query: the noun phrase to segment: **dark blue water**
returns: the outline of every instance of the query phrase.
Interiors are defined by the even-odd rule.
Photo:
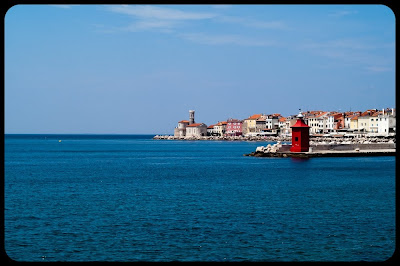
[[[9,257],[18,261],[382,261],[391,257],[395,248],[395,157],[314,158],[306,160],[297,160],[290,158],[259,158],[243,156],[266,142],[181,141],[151,140],[152,136],[86,135],[5,135],[5,176],[4,180],[5,202],[5,250]]]

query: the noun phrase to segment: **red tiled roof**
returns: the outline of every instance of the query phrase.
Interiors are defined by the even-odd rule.
[[[182,120],[177,123],[188,123],[190,122],[186,120]]]
[[[195,123],[187,126],[188,127],[196,127],[204,124],[202,123]]]
[[[279,122],[285,122],[286,120],[286,118],[285,117],[281,117],[279,120]]]
[[[382,114],[382,111],[378,111],[380,112],[375,112],[372,116],[372,117],[376,117],[380,114]]]
[[[377,111],[373,109],[369,109],[371,110],[368,110],[364,112],[359,116],[363,116],[361,117],[365,116],[371,116]]]
[[[253,115],[246,119],[249,120],[254,120],[259,118],[262,114],[257,114]]]
[[[320,117],[328,113],[329,112],[323,112],[321,113],[316,115],[315,118]]]
[[[342,118],[343,117],[342,113],[337,113],[333,115],[335,120],[338,119]]]
[[[309,114],[316,115],[317,115],[323,112],[324,111],[309,111]],[[304,114],[305,113],[307,112],[303,112],[303,116]]]
[[[214,128],[214,125],[209,125],[211,126],[206,127],[210,129]]]

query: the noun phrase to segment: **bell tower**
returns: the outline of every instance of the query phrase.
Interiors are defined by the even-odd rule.
[[[189,125],[194,124],[195,123],[194,116],[195,111],[193,110],[189,110]]]

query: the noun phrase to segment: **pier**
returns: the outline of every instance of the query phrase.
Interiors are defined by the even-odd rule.
[[[278,142],[277,144],[257,147],[256,151],[249,154],[244,154],[244,156],[263,157],[288,157],[301,158],[324,157],[349,157],[372,156],[396,156],[396,143],[380,143],[358,144],[316,144],[310,145],[309,151],[305,152],[291,152],[290,149],[291,145],[282,145]]]

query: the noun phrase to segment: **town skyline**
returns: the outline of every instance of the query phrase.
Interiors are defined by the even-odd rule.
[[[174,130],[173,136],[176,138],[183,138],[213,136],[248,136],[287,136],[291,135],[291,127],[300,116],[309,127],[309,131],[311,135],[336,134],[339,132],[352,135],[354,134],[387,136],[396,134],[396,108],[384,108],[380,110],[374,108],[361,111],[344,111],[304,110],[299,109],[298,113],[287,116],[283,116],[278,112],[267,114],[263,113],[253,114],[245,118],[228,118],[214,123],[208,124],[195,119],[195,110],[189,110],[189,119],[180,120]]]
[[[5,14],[5,134],[170,134],[177,121],[187,117],[187,110],[196,109],[198,120],[208,124],[229,118],[243,119],[253,114],[280,112],[284,116],[298,113],[298,109],[305,110],[328,110],[335,111],[395,108],[395,16],[389,7],[382,5],[15,5]]]

